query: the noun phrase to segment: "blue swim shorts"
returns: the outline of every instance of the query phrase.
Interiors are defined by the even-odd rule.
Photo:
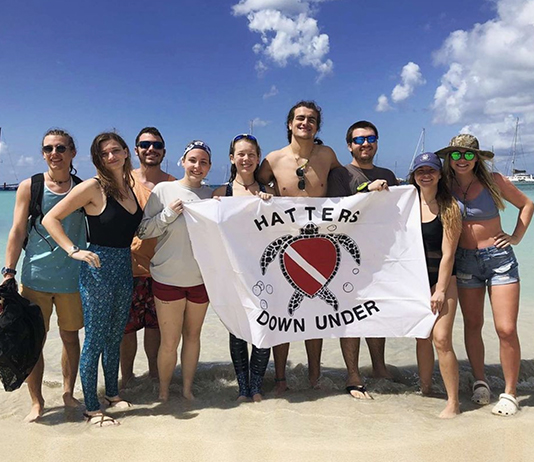
[[[478,288],[488,286],[504,285],[519,282],[519,278],[518,263],[511,245],[504,248],[499,248],[492,246],[484,249],[470,249],[458,248],[456,254],[456,272],[457,283],[459,288]]]

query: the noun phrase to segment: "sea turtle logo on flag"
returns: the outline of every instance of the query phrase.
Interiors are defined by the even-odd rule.
[[[336,274],[339,267],[341,250],[340,245],[347,251],[358,265],[360,264],[360,253],[356,242],[350,237],[344,234],[319,234],[319,228],[312,222],[300,229],[300,234],[296,236],[286,235],[279,238],[269,244],[264,251],[260,260],[261,271],[264,276],[268,266],[275,258],[279,254],[280,267],[285,278],[295,290],[288,304],[288,312],[291,317],[299,307],[304,297],[312,298],[318,297],[333,307],[334,311],[338,310],[339,303],[335,295],[326,287]]]

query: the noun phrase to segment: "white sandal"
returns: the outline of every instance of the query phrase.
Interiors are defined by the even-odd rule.
[[[472,389],[473,393],[471,400],[475,403],[479,405],[486,405],[490,403],[491,395],[491,391],[489,385],[485,381],[479,380],[474,382]]]
[[[511,416],[516,414],[519,410],[519,404],[516,398],[512,395],[505,393],[500,394],[498,403],[493,407],[492,412],[494,415],[507,416]]]

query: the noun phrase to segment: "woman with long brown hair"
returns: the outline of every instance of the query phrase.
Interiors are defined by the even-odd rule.
[[[110,407],[126,408],[132,405],[119,397],[118,380],[120,345],[127,320],[133,290],[130,246],[143,214],[132,190],[131,162],[129,150],[124,140],[117,133],[102,133],[95,138],[91,147],[91,157],[97,171],[97,176],[80,184],[61,202],[48,213],[43,220],[43,224],[57,243],[71,258],[82,261],[80,276],[80,287],[85,323],[85,339],[80,361],[80,373],[86,408],[85,416],[90,423],[100,426],[115,425],[119,422],[101,412],[97,392],[98,363],[101,355],[105,380],[105,400]],[[81,207],[85,210],[89,231],[89,250],[80,250],[65,233],[61,223],[64,218]]]
[[[494,153],[480,149],[478,140],[473,135],[462,134],[452,138],[449,146],[435,153],[444,159],[444,172],[454,195],[460,204],[463,220],[462,231],[456,256],[457,278],[460,303],[464,319],[464,335],[466,348],[474,377],[472,401],[480,405],[489,404],[491,395],[484,371],[484,345],[482,337],[482,328],[484,320],[484,301],[487,287],[493,313],[495,328],[499,337],[501,362],[505,381],[505,389],[492,411],[495,415],[512,416],[520,409],[515,395],[519,373],[521,353],[517,330],[517,322],[519,306],[519,280],[518,265],[512,246],[520,242],[526,231],[534,211],[533,203],[503,175],[490,171],[485,161],[493,158]],[[510,235],[503,231],[500,218],[500,210],[504,209],[504,200],[515,206],[519,211],[514,231]]]
[[[423,236],[428,274],[431,291],[431,308],[438,316],[429,339],[417,339],[417,356],[422,393],[428,395],[431,391],[434,362],[433,344],[437,351],[440,370],[447,393],[448,400],[445,408],[440,414],[440,418],[451,418],[460,413],[458,392],[459,384],[458,362],[452,344],[452,332],[458,299],[454,266],[454,256],[461,230],[461,217],[459,208],[444,180],[441,171],[441,162],[436,154],[430,152],[419,155],[415,160],[409,180],[411,184],[415,185],[419,193]]]

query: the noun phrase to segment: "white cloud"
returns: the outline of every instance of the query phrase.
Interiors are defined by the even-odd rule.
[[[383,94],[379,96],[377,104],[378,105],[374,109],[378,112],[386,112],[392,109],[389,103],[387,96]]]
[[[30,156],[21,156],[17,159],[16,166],[19,167],[31,167],[36,166],[41,159],[39,158],[34,157]]]
[[[0,158],[8,153],[8,147],[6,143],[2,141],[0,141]]]
[[[447,68],[434,95],[433,109],[435,123],[451,124],[462,123],[480,137],[487,137],[484,143],[498,147],[503,143],[501,137],[506,131],[506,140],[509,144],[513,135],[510,122],[516,116],[520,117],[522,123],[524,144],[534,145],[534,0],[496,0],[496,18],[481,24],[476,24],[469,30],[459,30],[452,32],[434,56],[434,62]]]
[[[261,77],[262,77],[267,70],[268,68],[261,60],[256,63],[255,68],[256,71],[258,76]]]
[[[279,92],[276,86],[274,85],[272,85],[269,91],[263,95],[263,99],[267,99],[277,95]]]
[[[253,50],[256,54],[263,55],[281,67],[285,67],[289,61],[296,61],[302,66],[311,66],[318,72],[318,80],[331,73],[333,68],[333,62],[325,57],[329,54],[329,35],[320,33],[317,21],[312,16],[318,12],[316,6],[322,0],[242,0],[231,8],[235,16],[247,16],[249,30],[261,34],[261,42],[254,45]],[[262,62],[261,67],[263,72],[267,69]]]
[[[426,82],[422,76],[419,65],[412,62],[410,62],[404,66],[401,72],[401,83],[396,85],[393,90],[391,96],[392,102],[398,103],[407,99],[413,94],[415,87],[425,84]]]
[[[258,117],[257,117],[252,120],[252,126],[255,127],[263,127],[267,126],[270,122],[269,121],[265,121],[261,119]]]

